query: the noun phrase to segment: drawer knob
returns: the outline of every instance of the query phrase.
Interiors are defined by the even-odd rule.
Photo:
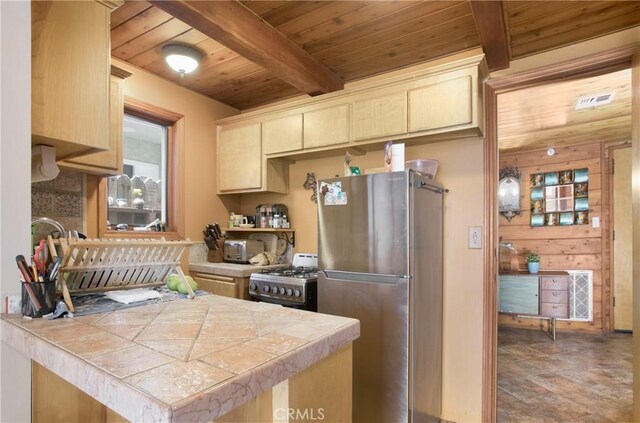
[[[552,278],[553,282],[557,282],[557,281],[554,277],[553,280]]]
[[[553,305],[554,310],[555,309],[559,308],[559,306],[557,305]]]
[[[558,296],[560,293],[555,291],[551,294],[554,296]]]

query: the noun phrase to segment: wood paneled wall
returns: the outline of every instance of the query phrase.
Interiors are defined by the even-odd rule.
[[[557,148],[554,156],[548,156],[546,149],[541,150],[519,151],[500,154],[499,165],[501,169],[506,165],[515,165],[521,172],[521,204],[523,211],[522,215],[515,217],[509,223],[503,216],[499,217],[499,235],[502,242],[511,242],[518,252],[519,269],[526,270],[525,255],[530,251],[536,251],[541,255],[540,270],[593,270],[593,322],[558,321],[558,329],[592,332],[609,331],[610,296],[608,240],[609,228],[609,202],[608,161],[605,157],[603,143],[591,143]],[[589,225],[583,225],[543,227],[530,227],[530,191],[529,182],[531,174],[580,168],[588,168],[589,176]],[[499,324],[504,325],[526,327],[537,327],[548,323],[539,319],[525,319],[500,314]],[[600,217],[600,227],[594,228],[592,224],[594,217]]]

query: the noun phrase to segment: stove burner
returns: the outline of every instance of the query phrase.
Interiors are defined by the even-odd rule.
[[[292,267],[294,266],[288,268],[271,270],[263,270],[262,273],[265,274],[277,276],[291,277],[300,278],[315,278],[317,275],[317,268],[311,267]]]

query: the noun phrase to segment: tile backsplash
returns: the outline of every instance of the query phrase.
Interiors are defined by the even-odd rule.
[[[33,183],[31,195],[32,200],[31,207],[32,219],[39,217],[49,217],[61,223],[66,230],[77,230],[81,232],[86,232],[84,226],[84,174],[70,171],[61,171],[55,179],[48,181]]]

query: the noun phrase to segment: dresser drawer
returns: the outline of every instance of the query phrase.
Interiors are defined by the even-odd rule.
[[[568,276],[540,276],[541,290],[567,290],[569,282]]]
[[[568,304],[541,303],[541,310],[540,315],[546,317],[567,318],[569,317],[568,308]]]
[[[566,304],[568,304],[568,291],[564,290],[541,290],[541,294],[540,301],[543,303]]]

